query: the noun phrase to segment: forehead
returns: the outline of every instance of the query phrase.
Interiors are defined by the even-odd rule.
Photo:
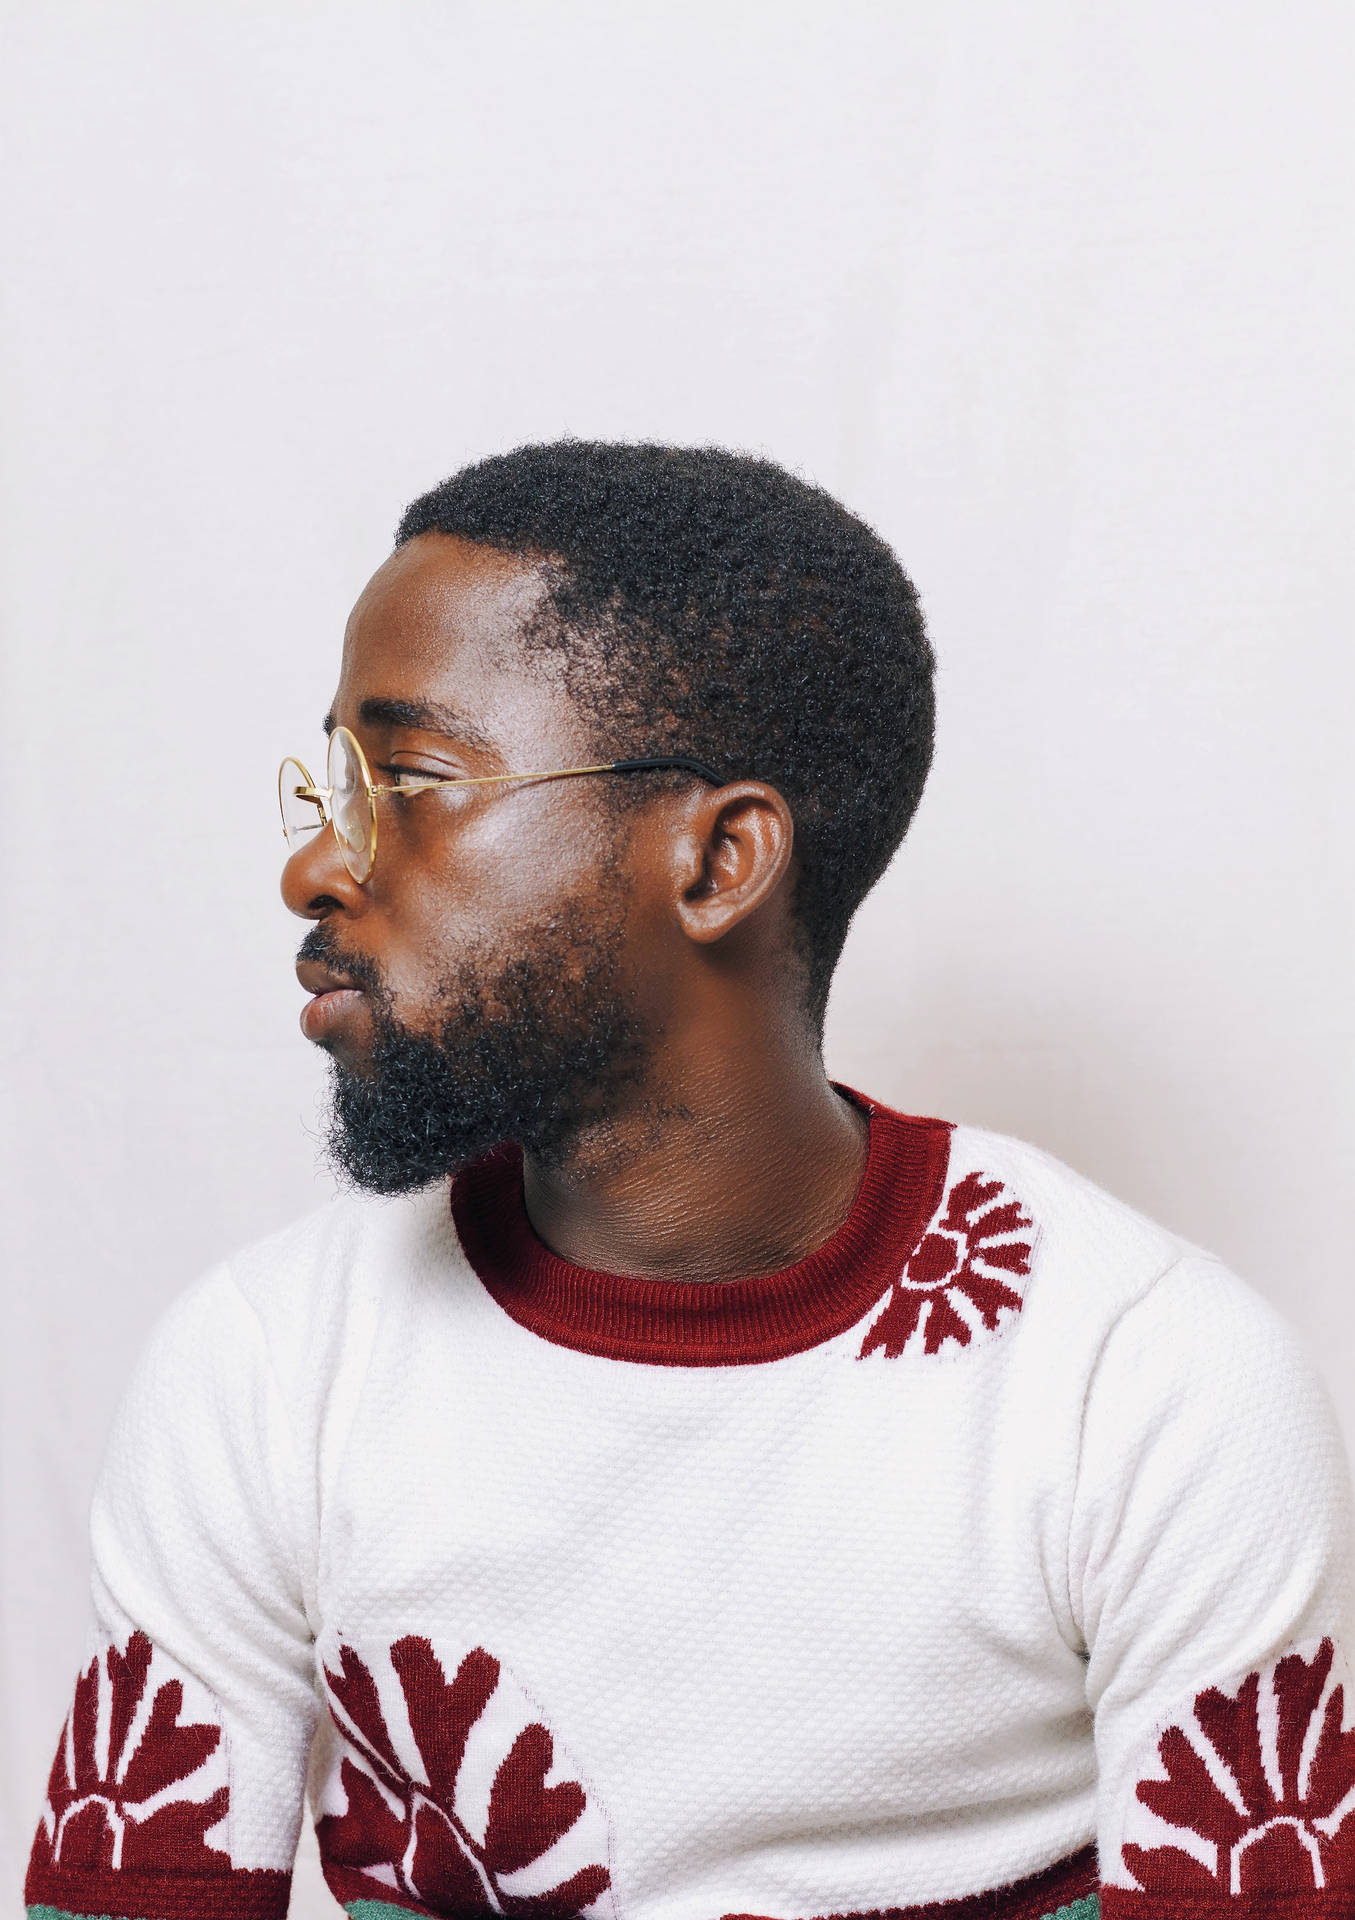
[[[578,720],[546,658],[523,645],[522,629],[546,591],[535,568],[518,557],[451,536],[425,533],[400,548],[378,570],[359,597],[346,627],[335,718],[352,726],[362,702],[372,699],[441,706],[465,714],[478,730],[511,751],[530,738],[563,740],[578,734]]]

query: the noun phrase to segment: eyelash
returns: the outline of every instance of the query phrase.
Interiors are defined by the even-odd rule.
[[[448,777],[444,775],[436,775],[427,770],[381,763],[378,770],[391,777],[391,783],[398,788],[407,785],[410,790],[418,790],[419,784],[431,784]],[[401,780],[400,776],[405,776],[405,781]]]

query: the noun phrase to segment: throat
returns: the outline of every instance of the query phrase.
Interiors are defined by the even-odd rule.
[[[523,1199],[530,1226],[547,1249],[580,1268],[652,1279],[719,1284],[774,1273],[799,1261],[827,1242],[847,1218],[862,1182],[868,1158],[869,1122],[862,1108],[823,1077],[788,1100],[765,1089],[746,1102],[723,1101],[699,1112],[690,1106],[652,1107],[578,1136],[568,1168],[550,1168],[528,1155],[523,1162]]]

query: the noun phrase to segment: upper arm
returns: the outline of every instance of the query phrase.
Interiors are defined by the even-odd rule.
[[[304,1482],[285,1407],[256,1319],[223,1269],[186,1296],[159,1326],[125,1396],[100,1476],[92,1516],[94,1630],[91,1648],[56,1755],[29,1871],[28,1902],[78,1915],[219,1916],[225,1920],[268,1920],[285,1913],[314,1714],[311,1641],[302,1558]]]
[[[1355,1904],[1355,1812],[1347,1819],[1339,1803],[1355,1790],[1355,1736],[1341,1730],[1354,1714],[1343,1679],[1342,1650],[1351,1598],[1352,1511],[1346,1455],[1325,1394],[1290,1330],[1267,1306],[1214,1262],[1193,1255],[1166,1274],[1110,1333],[1089,1387],[1069,1556],[1072,1596],[1086,1644],[1098,1763],[1098,1841],[1109,1912],[1177,1913],[1184,1901],[1202,1915],[1242,1894],[1289,1894],[1329,1896],[1338,1885]]]

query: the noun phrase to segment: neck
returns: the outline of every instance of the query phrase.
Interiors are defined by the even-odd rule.
[[[815,1042],[799,1031],[772,1032],[733,1022],[733,1030],[676,1037],[661,1051],[646,1085],[599,1126],[581,1132],[566,1166],[546,1167],[529,1155],[523,1160],[524,1200],[532,1228],[554,1253],[583,1267],[646,1278],[721,1281],[770,1273],[803,1258],[832,1236],[849,1212],[866,1165],[866,1117],[831,1087]]]

